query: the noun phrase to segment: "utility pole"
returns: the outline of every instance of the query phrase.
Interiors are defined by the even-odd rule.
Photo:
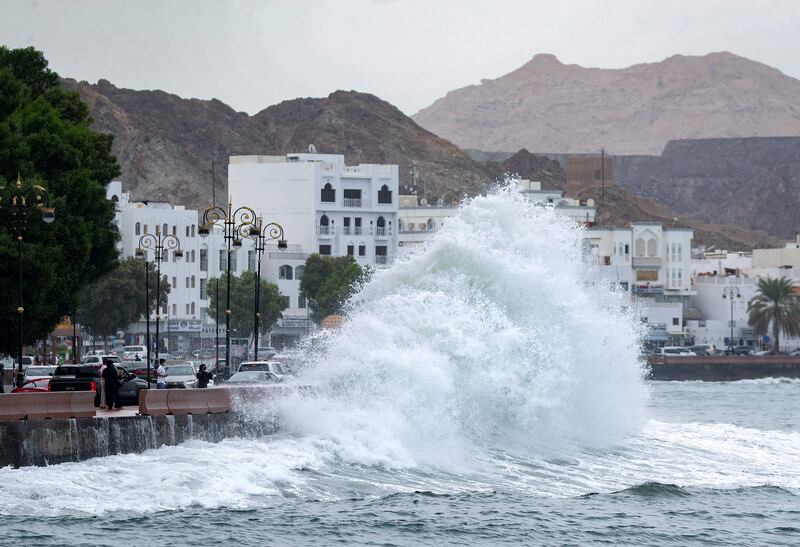
[[[605,157],[604,146],[601,149],[601,201],[604,201],[605,181]]]

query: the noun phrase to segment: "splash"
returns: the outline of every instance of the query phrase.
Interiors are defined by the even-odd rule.
[[[581,229],[552,209],[531,204],[510,184],[491,194],[466,201],[424,250],[373,276],[351,303],[347,320],[339,330],[322,336],[320,352],[300,380],[318,385],[323,396],[314,401],[284,400],[278,410],[283,428],[300,435],[319,435],[338,456],[361,463],[400,466],[428,463],[453,465],[466,452],[478,448],[539,451],[570,446],[608,446],[641,426],[647,396],[637,349],[640,332],[633,312],[625,311],[624,295],[587,282],[586,265],[581,256]]]

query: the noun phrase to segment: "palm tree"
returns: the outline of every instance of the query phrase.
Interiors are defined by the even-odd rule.
[[[793,284],[790,278],[782,277],[778,278],[762,278],[757,281],[757,293],[748,303],[749,322],[755,335],[766,335],[772,325],[772,336],[774,340],[773,352],[778,352],[780,348],[779,339],[781,333],[791,336],[800,336],[800,303],[794,292]]]

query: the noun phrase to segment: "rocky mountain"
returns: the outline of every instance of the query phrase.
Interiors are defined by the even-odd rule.
[[[165,199],[192,207],[205,207],[212,197],[212,157],[216,157],[217,194],[224,197],[228,154],[282,154],[305,151],[312,142],[319,152],[344,154],[348,163],[395,163],[400,165],[401,184],[409,183],[412,166],[424,178],[426,193],[431,197],[441,197],[448,200],[479,192],[493,182],[492,171],[468,157],[459,148],[422,128],[389,103],[366,93],[337,91],[325,98],[291,100],[272,106],[252,116],[234,110],[218,100],[185,99],[162,91],[138,91],[118,88],[104,79],[95,84],[64,79],[63,85],[77,91],[89,106],[96,130],[112,133],[115,137],[113,149],[121,164],[123,187],[138,199]]]
[[[483,150],[511,151],[523,148],[537,152],[596,152],[603,146],[612,154],[659,154],[669,140],[692,138],[770,136],[800,136],[800,81],[766,65],[726,52],[700,56],[675,55],[660,62],[639,64],[623,69],[586,68],[573,64],[562,64],[554,55],[541,54],[509,74],[450,92],[413,116],[420,125],[462,147]]]
[[[800,229],[800,137],[773,138],[713,139],[671,141],[660,156],[638,156],[616,157],[614,166],[616,183],[638,195],[650,197],[677,213],[694,216],[711,223],[736,225],[745,228],[761,230],[782,238],[793,238],[796,230]]]

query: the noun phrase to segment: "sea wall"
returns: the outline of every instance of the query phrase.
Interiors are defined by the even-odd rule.
[[[772,378],[800,378],[800,356],[766,355],[764,356],[707,356],[685,357],[651,357],[648,361],[648,378],[652,380],[671,381],[732,381],[748,379]]]

